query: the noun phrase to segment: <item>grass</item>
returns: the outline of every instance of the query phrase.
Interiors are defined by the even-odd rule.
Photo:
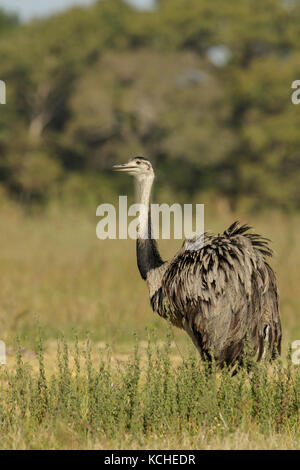
[[[287,357],[289,344],[300,337],[300,300],[298,291],[300,267],[300,248],[297,242],[300,226],[299,217],[274,213],[246,217],[220,210],[212,214],[206,206],[206,228],[219,232],[237,218],[254,226],[256,231],[272,239],[275,257],[272,263],[278,278],[283,329],[283,359],[271,367],[266,364],[255,366],[249,376],[243,372],[232,378],[227,370],[208,372],[207,367],[195,357],[190,341],[182,331],[172,329],[150,309],[146,284],[139,278],[135,258],[135,245],[133,241],[97,240],[95,233],[97,220],[94,214],[70,212],[50,211],[46,214],[27,216],[14,206],[5,205],[0,210],[2,225],[0,233],[0,303],[1,339],[7,344],[7,365],[0,367],[0,448],[74,448],[167,448],[199,449],[222,448],[299,448],[299,414],[300,368],[291,364]],[[160,242],[162,254],[166,258],[174,254],[180,242]]]
[[[55,373],[46,374],[43,343],[40,339],[36,348],[38,371],[34,371],[28,362],[23,361],[20,345],[16,348],[16,365],[14,369],[3,369],[1,375],[2,388],[0,398],[0,448],[48,449],[83,448],[146,448],[150,447],[169,448],[215,448],[227,442],[230,447],[255,448],[262,441],[269,449],[284,445],[288,448],[299,448],[300,426],[299,404],[300,394],[300,369],[292,364],[289,357],[284,365],[279,358],[272,367],[267,363],[255,364],[249,358],[251,371],[247,373],[245,368],[233,377],[228,369],[219,370],[196,357],[193,351],[176,365],[172,360],[171,348],[173,337],[171,329],[162,346],[150,337],[144,354],[140,355],[137,340],[132,355],[125,361],[112,361],[111,349],[107,348],[96,358],[89,339],[82,347],[76,338],[71,350],[65,341],[58,341]]]

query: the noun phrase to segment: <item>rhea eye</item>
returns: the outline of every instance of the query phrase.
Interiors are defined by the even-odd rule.
[[[139,164],[142,162],[138,161],[135,163],[139,165]]]

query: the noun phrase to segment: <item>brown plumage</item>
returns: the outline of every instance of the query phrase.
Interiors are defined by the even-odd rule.
[[[218,364],[241,362],[243,349],[247,334],[257,355],[258,361],[267,350],[271,357],[280,352],[281,328],[278,306],[278,298],[275,275],[264,257],[273,255],[265,238],[248,232],[250,227],[235,222],[221,235],[204,234],[203,248],[194,251],[190,249],[186,250],[184,241],[182,249],[169,264],[161,280],[161,291],[155,293],[152,299],[152,305],[159,314],[165,317],[169,315],[174,324],[181,326],[190,334],[200,353],[213,354]]]
[[[185,240],[180,250],[171,261],[163,262],[158,252],[155,240],[151,236],[151,213],[149,208],[147,216],[140,224],[141,230],[149,234],[147,239],[141,237],[137,239],[137,257],[139,270],[143,278],[147,281],[152,309],[164,318],[169,318],[174,325],[185,330],[189,335],[202,356],[214,357],[218,365],[241,363],[247,337],[258,361],[266,354],[272,359],[276,354],[280,354],[281,340],[281,326],[278,305],[278,295],[275,274],[265,258],[273,255],[267,239],[249,231],[250,227],[235,222],[222,234],[216,235],[205,233],[201,239]],[[150,161],[137,156],[127,164],[115,167],[120,171],[126,171],[136,176],[141,202],[150,206],[150,195],[154,174]]]

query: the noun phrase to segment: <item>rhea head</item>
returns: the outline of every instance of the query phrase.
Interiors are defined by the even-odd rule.
[[[145,180],[153,180],[154,174],[153,168],[149,160],[141,156],[137,156],[129,160],[127,163],[113,166],[113,170],[115,171],[127,173],[134,176],[137,180],[141,183],[145,182]]]
[[[154,178],[154,173],[153,168],[149,160],[141,156],[137,156],[128,161],[127,163],[119,165],[114,165],[113,170],[115,171],[127,173],[134,176],[136,193],[137,200],[141,203],[147,206],[149,205],[151,189]]]

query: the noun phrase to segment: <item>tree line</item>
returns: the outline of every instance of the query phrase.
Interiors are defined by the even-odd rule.
[[[100,202],[115,192],[127,191],[128,179],[112,177],[108,170],[113,163],[141,154],[149,157],[158,170],[158,188],[164,195],[174,193],[178,198],[217,197],[227,200],[231,207],[241,203],[247,208],[275,207],[291,210],[300,209],[300,108],[291,101],[291,84],[300,77],[300,2],[296,0],[226,0],[157,0],[155,9],[148,11],[136,10],[123,0],[100,0],[88,8],[73,8],[45,19],[22,24],[17,18],[2,11],[0,15],[0,79],[6,83],[7,103],[0,106],[0,198],[12,198],[23,204],[46,204],[53,199],[74,201],[83,204],[96,200]]]

